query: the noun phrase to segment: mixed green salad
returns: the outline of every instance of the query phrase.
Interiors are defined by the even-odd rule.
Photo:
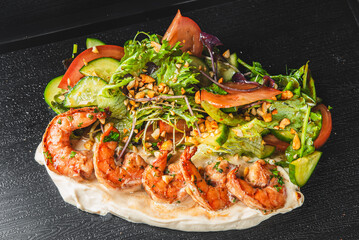
[[[331,131],[331,116],[329,110],[321,103],[321,99],[316,95],[315,84],[307,63],[298,69],[291,70],[284,74],[273,75],[265,70],[259,62],[254,62],[250,65],[238,57],[236,53],[225,50],[217,37],[203,32],[193,20],[183,17],[178,13],[164,36],[139,32],[122,47],[114,45],[107,45],[98,39],[88,38],[86,42],[87,49],[76,56],[77,44],[74,48],[73,58],[69,59],[66,73],[50,81],[45,90],[44,97],[49,106],[58,114],[73,108],[95,106],[111,115],[105,123],[111,123],[120,131],[121,155],[129,148],[140,146],[151,155],[158,149],[158,144],[171,138],[173,144],[173,152],[191,145],[201,146],[204,154],[215,154],[221,156],[238,154],[263,159],[280,154],[285,156],[275,164],[288,168],[292,182],[302,187],[308,180],[321,156],[318,150],[327,140]],[[99,131],[92,127],[90,134],[99,135]]]

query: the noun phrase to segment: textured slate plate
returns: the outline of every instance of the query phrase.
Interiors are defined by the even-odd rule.
[[[63,73],[61,60],[71,55],[73,42],[83,44],[86,36],[17,51],[0,55],[0,123],[0,239],[90,239],[94,238],[153,239],[222,239],[226,238],[259,239],[358,239],[358,198],[359,162],[358,156],[359,126],[357,122],[359,109],[359,45],[359,35],[357,26],[346,3],[332,0],[324,1],[288,1],[276,0],[272,1],[252,0],[221,4],[203,9],[183,12],[184,15],[192,17],[204,30],[220,37],[227,47],[240,53],[241,58],[248,61],[258,60],[272,73],[284,72],[286,64],[289,68],[299,67],[310,59],[312,72],[316,80],[318,92],[325,102],[333,107],[333,130],[331,138],[323,149],[324,154],[308,184],[302,190],[307,199],[302,207],[284,215],[275,216],[254,228],[242,231],[231,231],[216,233],[187,233],[152,227],[141,224],[133,224],[110,215],[103,217],[85,213],[64,202],[42,166],[38,165],[33,159],[35,150],[48,122],[54,116],[43,100],[43,90],[49,80]],[[139,30],[163,33],[173,17],[168,17],[127,26],[92,35],[109,43],[122,44]]]

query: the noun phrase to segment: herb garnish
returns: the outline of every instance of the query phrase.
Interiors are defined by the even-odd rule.
[[[214,169],[215,169],[220,173],[224,172],[223,171],[223,169],[219,168],[218,167],[220,163],[221,162],[216,162],[216,163],[213,168]]]
[[[52,157],[48,151],[46,151],[45,153],[44,151],[45,158],[49,160],[52,165],[53,161],[52,163]]]
[[[104,142],[117,141],[115,142],[119,141],[119,138],[120,134],[118,132],[112,131],[111,131],[109,135],[104,137],[103,143]]]
[[[69,158],[71,158],[76,157],[74,156],[78,153],[74,151],[71,151],[70,155],[69,153]]]

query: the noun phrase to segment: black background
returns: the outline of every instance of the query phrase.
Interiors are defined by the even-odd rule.
[[[184,3],[173,7],[174,1],[160,1],[156,4],[133,2],[122,5],[118,2],[102,1],[80,1],[76,4],[71,1],[2,1],[0,5],[1,34],[0,39],[0,138],[0,239],[111,239],[115,238],[132,239],[345,239],[359,239],[358,197],[359,185],[359,146],[359,29],[346,1],[307,1],[257,0],[228,2],[218,1]],[[309,61],[316,83],[318,94],[326,104],[332,106],[333,130],[330,139],[322,149],[324,153],[311,179],[302,190],[306,198],[303,206],[287,214],[275,216],[255,227],[247,230],[212,233],[189,233],[157,228],[142,224],[133,224],[111,215],[101,216],[85,213],[64,202],[42,166],[38,165],[33,159],[36,148],[48,123],[54,115],[43,100],[43,91],[49,80],[64,73],[61,61],[71,55],[73,43],[78,43],[83,50],[86,36],[101,38],[106,43],[121,45],[139,30],[163,34],[179,6],[183,11],[183,15],[191,17],[200,25],[202,30],[217,35],[228,48],[239,53],[240,57],[247,62],[258,60],[271,74],[282,73],[287,68],[297,68]]]

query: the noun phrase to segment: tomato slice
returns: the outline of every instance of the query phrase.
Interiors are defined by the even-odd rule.
[[[159,121],[159,126],[161,134],[164,131],[171,134],[173,133],[173,127],[166,123],[162,121]],[[187,125],[185,121],[185,120],[182,119],[178,121],[176,125],[176,128],[183,131],[184,129],[187,132],[191,131],[190,130]]]
[[[314,143],[315,148],[317,149],[324,145],[325,141],[326,142],[330,135],[332,130],[332,119],[331,114],[327,107],[323,104],[320,104],[313,108],[313,111],[320,111],[322,116],[322,127],[318,136],[315,140]]]
[[[289,143],[282,141],[277,138],[273,135],[271,134],[269,134],[265,136],[264,135],[263,140],[264,140],[266,144],[271,145],[276,147],[276,150],[283,152],[288,148],[289,144]]]
[[[68,86],[73,87],[84,75],[80,73],[80,69],[84,66],[84,62],[89,62],[95,59],[105,57],[109,57],[114,58],[120,60],[124,55],[124,51],[123,47],[118,46],[114,45],[103,45],[101,46],[96,46],[98,53],[95,53],[92,48],[87,49],[78,55],[73,61],[67,70],[62,79],[58,87],[64,89],[68,89]]]
[[[261,100],[266,99],[270,99],[275,96],[282,92],[276,89],[264,86],[259,89],[255,91],[249,92],[243,92],[227,91],[230,92],[226,95],[219,95],[208,92],[205,90],[201,90],[201,101],[206,100],[214,106],[218,108],[226,108],[245,105],[251,103]],[[253,84],[250,84],[250,87],[244,85],[247,84],[241,84],[241,89],[253,88]],[[231,85],[232,87],[236,85]]]
[[[197,24],[191,19],[187,17],[182,16],[179,9],[176,15],[163,37],[163,39],[166,39],[172,47],[178,42],[180,41],[182,46],[184,46],[180,49],[184,52],[189,51],[194,55],[200,57],[202,53],[203,46],[200,40],[200,36],[201,30]]]

